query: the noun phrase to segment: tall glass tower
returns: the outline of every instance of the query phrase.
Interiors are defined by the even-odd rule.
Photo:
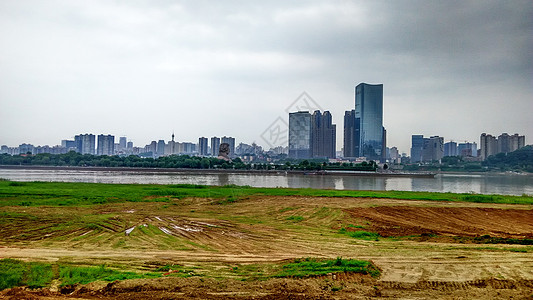
[[[355,87],[355,118],[359,120],[359,136],[356,135],[355,140],[356,147],[359,146],[358,152],[360,157],[365,157],[370,160],[383,161],[385,157],[385,140],[383,122],[383,84],[378,84],[374,85],[361,83]]]
[[[289,158],[303,159],[312,158],[312,141],[311,114],[307,111],[298,111],[300,112],[290,113],[289,116]]]

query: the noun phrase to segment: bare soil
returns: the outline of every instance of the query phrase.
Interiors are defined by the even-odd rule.
[[[423,241],[384,239],[376,241],[358,240],[339,233],[339,228],[353,224],[361,227],[353,230],[373,231],[387,237],[433,234],[451,237],[473,237],[485,235],[504,238],[533,238],[533,207],[525,205],[510,205],[374,199],[256,196],[227,205],[219,205],[208,199],[186,199],[171,205],[167,203],[124,203],[91,207],[9,207],[4,210],[28,213],[39,218],[15,219],[12,227],[0,229],[0,258],[14,258],[29,261],[43,261],[84,265],[104,264],[141,272],[153,270],[155,265],[176,264],[195,270],[201,276],[186,278],[167,277],[156,279],[141,279],[52,288],[32,291],[23,287],[0,291],[0,299],[320,299],[533,299],[533,246],[499,244],[495,245],[459,244],[452,239]],[[231,271],[233,266],[261,265],[301,257],[339,257],[372,260],[383,271],[379,278],[356,274],[331,274],[327,276],[301,279],[289,278],[261,280],[252,280],[240,277]],[[111,216],[99,222],[98,230],[70,220],[71,215],[91,217],[92,222],[97,222],[96,216]],[[290,216],[302,216],[302,221],[294,221]],[[126,235],[126,229],[135,228]]]
[[[382,236],[388,237],[393,236],[403,236],[427,234],[433,234],[457,236],[478,236],[487,235],[504,238],[533,238],[533,213],[529,210],[468,207],[423,207],[401,206],[381,206],[368,208],[355,208],[347,210],[352,216],[370,221],[369,231],[377,232]]]

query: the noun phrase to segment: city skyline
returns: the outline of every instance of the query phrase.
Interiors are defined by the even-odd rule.
[[[344,112],[353,106],[353,86],[360,82],[384,84],[383,107],[383,125],[387,130],[387,145],[408,153],[412,134],[444,136],[446,140],[478,142],[480,133],[518,133],[533,137],[532,101],[533,47],[533,8],[528,1],[467,1],[456,3],[437,1],[382,2],[378,1],[329,2],[311,1],[302,3],[270,2],[261,4],[228,2],[224,3],[177,3],[168,2],[127,4],[113,1],[25,2],[7,0],[0,3],[0,144],[14,146],[29,142],[36,145],[50,145],[83,132],[108,133],[127,137],[137,145],[168,137],[173,130],[179,140],[197,142],[198,137],[230,134],[247,143],[255,142],[269,149],[260,136],[278,117],[288,121],[285,109],[305,90],[324,110],[330,111],[335,124],[343,124]],[[343,130],[336,130],[337,151],[342,148]]]

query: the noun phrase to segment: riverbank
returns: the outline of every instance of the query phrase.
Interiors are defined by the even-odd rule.
[[[414,177],[431,178],[435,176],[435,173],[427,172],[394,172],[390,171],[384,172],[329,170],[316,171],[308,170],[251,170],[229,169],[203,169],[181,168],[145,168],[123,167],[102,167],[58,166],[19,165],[0,165],[0,169],[25,170],[23,169],[33,170],[37,170],[92,171],[105,171],[128,172],[162,173],[201,174],[245,174],[252,175],[256,174],[261,175],[286,175],[290,174],[299,175],[322,176],[332,175],[349,176],[376,177]]]
[[[332,299],[381,297],[385,299],[411,297],[439,299],[452,296],[458,298],[517,298],[530,296],[533,276],[532,241],[533,226],[531,219],[533,197],[517,197],[440,193],[350,191],[305,189],[257,188],[233,186],[62,183],[0,181],[0,264],[20,266],[7,271],[40,269],[43,274],[33,286],[45,288],[34,291],[18,288],[0,292],[0,299],[22,298],[79,299],[144,299],[149,298],[222,299]],[[372,275],[350,271],[329,271],[322,276],[315,262],[341,265],[349,260],[373,264],[380,272]],[[65,270],[84,272],[84,276],[71,276]],[[301,271],[317,273],[300,278]],[[528,200],[519,204],[508,204],[523,198]]]

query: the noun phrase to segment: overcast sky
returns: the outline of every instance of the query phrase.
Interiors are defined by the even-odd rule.
[[[526,144],[533,142],[533,5],[530,0],[512,1],[236,1],[41,1],[1,0],[0,5],[0,143],[15,147],[24,142],[40,145],[54,145],[79,133],[108,134],[127,137],[137,146],[143,146],[153,140],[169,139],[174,130],[177,141],[197,142],[199,136],[234,136],[238,142],[255,142],[267,148],[267,143],[261,135],[280,117],[288,122],[286,110],[304,90],[322,109],[330,111],[337,126],[337,149],[342,147],[344,111],[354,109],[354,86],[361,82],[384,84],[384,125],[387,130],[388,145],[409,153],[411,134],[440,135],[447,140],[479,142],[481,132],[498,135],[504,132],[526,135]]]

